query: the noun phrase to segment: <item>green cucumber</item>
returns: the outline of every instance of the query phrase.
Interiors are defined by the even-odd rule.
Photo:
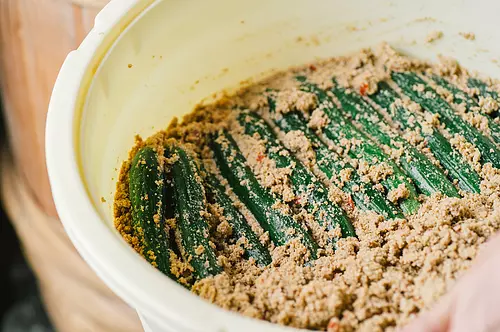
[[[245,254],[245,258],[253,258],[259,266],[264,266],[269,265],[272,261],[269,251],[262,245],[257,236],[253,231],[242,214],[234,205],[230,197],[226,194],[225,189],[214,175],[203,169],[204,177],[204,182],[207,193],[207,197],[211,197],[215,203],[222,207],[224,219],[231,225],[234,239],[246,238],[248,245],[244,246]]]
[[[279,142],[272,129],[260,116],[253,112],[245,112],[241,111],[238,117],[240,125],[244,127],[245,133],[250,136],[258,136],[265,141],[267,155],[275,162],[278,168],[292,168],[290,179],[294,193],[298,198],[303,199],[305,208],[308,212],[313,214],[319,225],[330,231],[340,227],[343,237],[347,237],[356,236],[355,230],[344,211],[336,204],[330,201],[328,197],[329,193],[328,188],[308,169],[296,158]],[[339,239],[330,239],[334,242]]]
[[[348,150],[351,158],[364,160],[372,165],[383,162],[392,168],[393,174],[385,179],[382,183],[387,190],[396,190],[400,185],[404,185],[409,193],[408,197],[400,201],[400,207],[406,215],[412,214],[416,212],[420,205],[414,185],[402,169],[378,146],[364,133],[354,126],[354,124],[343,116],[341,112],[335,105],[327,93],[314,84],[306,82],[304,77],[298,76],[297,80],[302,83],[301,88],[303,91],[313,93],[317,96],[319,103],[319,108],[327,115],[330,120],[328,124],[323,128],[323,134],[337,145],[340,145],[342,139],[354,139],[363,143],[355,146]]]
[[[484,163],[490,163],[496,168],[500,168],[500,152],[495,143],[485,136],[476,128],[460,117],[446,101],[420,77],[417,74],[409,72],[393,72],[391,75],[392,78],[409,98],[420,105],[426,110],[432,113],[439,115],[441,121],[452,135],[461,135],[478,149],[481,155],[481,161]]]
[[[205,218],[207,214],[206,207],[206,199],[204,190],[196,163],[188,154],[186,151],[178,147],[167,147],[169,157],[175,157],[178,159],[172,164],[171,173],[176,201],[176,214],[177,228],[179,232],[181,241],[181,245],[184,251],[184,259],[190,263],[194,270],[194,274],[199,280],[210,276],[214,276],[222,272],[222,268],[218,264],[216,255],[209,242],[209,231],[208,224]]]
[[[448,80],[440,76],[436,75],[432,75],[430,78],[438,85],[447,90],[453,95],[453,103],[460,104],[465,103],[468,109],[479,105],[471,98],[462,90],[448,81]]]
[[[276,246],[281,246],[293,239],[299,239],[308,250],[313,259],[317,258],[317,254],[318,246],[308,231],[289,215],[276,206],[280,203],[266,188],[262,187],[253,173],[247,165],[246,161],[233,138],[227,131],[223,130],[213,137],[211,143],[211,147],[214,153],[216,162],[222,174],[227,180],[233,191],[244,205],[250,210],[263,229],[269,233],[270,238]]]
[[[467,82],[467,85],[471,88],[477,88],[482,96],[486,98],[488,97],[500,102],[499,96],[497,92],[489,88],[489,86],[484,82],[479,79],[475,78],[469,78]]]
[[[297,112],[290,112],[278,117],[274,117],[274,122],[283,132],[287,133],[293,131],[301,131],[310,142],[316,155],[317,167],[326,175],[328,179],[340,181],[337,175],[346,169],[352,169],[350,179],[345,182],[341,189],[352,197],[354,204],[360,209],[366,211],[373,211],[380,214],[388,219],[403,217],[398,208],[388,200],[384,196],[381,192],[377,190],[369,183],[364,183],[352,165],[341,159],[341,157],[329,148],[307,125],[307,121],[301,113]],[[272,113],[275,107],[275,101],[271,98],[267,98]],[[364,187],[364,190],[359,189]]]
[[[132,160],[129,176],[129,193],[132,210],[132,223],[135,234],[141,238],[144,249],[143,250],[143,256],[163,273],[175,280],[170,269],[170,255],[171,251],[165,224],[164,216],[167,204],[163,185],[165,180],[164,175],[164,171],[159,162],[157,152],[152,148],[147,146],[140,149],[136,154]]]
[[[460,104],[465,103],[466,108],[468,112],[474,112],[474,109],[480,109],[479,104],[472,98],[463,91],[443,78],[436,75],[432,76],[432,78],[436,83],[447,90],[452,93],[453,97],[453,102],[460,105]],[[482,113],[486,118],[488,122],[489,133],[492,139],[498,144],[500,144],[500,122],[498,122],[498,117],[496,118],[492,117],[490,114],[486,114],[482,112]],[[478,88],[482,95],[485,97],[491,96],[487,89],[484,83],[480,81],[477,84],[475,79],[469,79],[469,86]]]
[[[360,125],[363,131],[369,135],[380,144],[394,149],[398,149],[402,148],[403,153],[399,160],[401,166],[411,178],[421,192],[428,196],[439,193],[452,197],[460,197],[459,193],[455,186],[449,181],[444,173],[437,167],[423,154],[410,144],[389,126],[381,114],[359,95],[355,93],[347,91],[335,84],[330,90],[339,100],[343,110]]]
[[[448,172],[450,177],[457,180],[460,188],[466,191],[476,193],[480,193],[480,177],[477,173],[465,160],[458,150],[454,149],[445,137],[435,127],[430,131],[422,130],[423,117],[419,113],[412,112],[403,106],[394,104],[397,99],[399,99],[399,95],[385,82],[380,82],[376,93],[369,97],[382,108],[386,109],[392,117],[394,122],[403,130],[418,130],[427,143],[427,145],[435,157]]]

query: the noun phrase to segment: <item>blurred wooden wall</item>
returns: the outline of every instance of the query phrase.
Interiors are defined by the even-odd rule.
[[[59,70],[68,52],[78,47],[88,31],[92,28],[94,18],[105,1],[79,0],[73,2],[69,0],[0,0],[0,78],[9,136],[16,165],[20,170],[36,200],[43,210],[52,216],[56,215],[50,192],[45,163],[44,140],[45,123],[47,108],[53,86]]]
[[[45,162],[44,137],[46,114],[51,92],[60,67],[69,51],[76,49],[93,25],[95,15],[109,0],[0,0],[0,89],[3,101],[10,151],[0,157],[2,201],[21,240],[26,256],[39,279],[42,293],[50,315],[58,330],[75,332],[82,331],[138,331],[140,327],[135,312],[113,295],[100,281],[77,254],[66,236],[58,219],[51,195]]]

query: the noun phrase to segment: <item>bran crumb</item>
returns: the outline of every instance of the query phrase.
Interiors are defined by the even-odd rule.
[[[467,40],[474,41],[476,39],[476,35],[474,33],[470,32],[459,32],[459,35],[463,37],[463,38]]]
[[[442,31],[435,30],[435,31],[430,32],[427,36],[425,40],[426,43],[432,43],[438,40],[443,38],[444,35]]]

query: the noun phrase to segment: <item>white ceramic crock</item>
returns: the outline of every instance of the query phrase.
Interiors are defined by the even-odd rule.
[[[499,1],[415,0],[255,0],[251,1],[231,0],[112,0],[96,18],[95,27],[80,47],[69,55],[62,68],[55,86],[48,114],[46,140],[48,169],[55,202],[61,219],[70,238],[83,257],[109,287],[139,312],[146,329],[153,331],[289,331],[294,330],[229,313],[196,297],[155,270],[130,248],[113,228],[112,205],[118,169],[132,145],[135,133],[146,137],[167,125],[173,117],[188,113],[197,102],[220,90],[237,88],[239,81],[253,77],[258,77],[273,69],[283,69],[319,58],[344,54],[385,41],[405,52],[418,57],[435,59],[438,53],[456,57],[466,66],[500,78],[500,26],[498,22]],[[443,38],[431,44],[425,44],[426,35],[435,30],[443,31]],[[460,31],[476,33],[476,40],[471,41],[459,36]]]

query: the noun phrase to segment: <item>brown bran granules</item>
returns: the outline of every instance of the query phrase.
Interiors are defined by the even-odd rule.
[[[145,140],[138,138],[120,172],[114,203],[115,227],[136,251],[144,256],[139,232],[132,227],[128,183],[130,161],[138,150],[146,144],[160,149],[169,142],[186,145],[206,168],[216,175],[237,207],[271,253],[273,260],[268,267],[257,267],[254,261],[244,259],[245,239],[234,239],[230,222],[224,218],[220,206],[208,202],[206,217],[210,227],[210,238],[224,272],[216,276],[194,281],[192,292],[221,307],[248,316],[298,328],[330,331],[378,331],[393,330],[406,324],[419,312],[429,308],[448,291],[470,266],[484,244],[500,227],[500,171],[489,164],[480,164],[480,153],[459,134],[451,138],[436,116],[422,110],[420,106],[403,97],[397,102],[425,119],[422,130],[442,129],[445,135],[482,177],[481,194],[465,194],[461,199],[440,196],[422,197],[422,205],[417,213],[405,219],[387,220],[373,212],[359,211],[341,188],[356,171],[365,182],[372,184],[394,202],[407,197],[408,189],[403,186],[387,193],[380,183],[393,171],[384,163],[370,165],[362,160],[354,160],[347,157],[347,152],[360,141],[345,138],[337,146],[329,142],[330,148],[345,157],[356,169],[342,171],[332,183],[325,179],[315,165],[316,157],[310,142],[301,132],[276,133],[283,144],[317,175],[328,187],[330,200],[342,205],[353,222],[358,238],[340,239],[334,251],[322,248],[318,259],[311,264],[304,264],[307,251],[297,240],[276,248],[253,216],[238,199],[216,167],[211,151],[206,144],[208,135],[224,127],[234,138],[260,183],[282,199],[280,207],[310,229],[319,244],[325,246],[325,232],[300,205],[300,197],[295,197],[289,180],[294,167],[280,169],[266,154],[265,142],[260,137],[246,136],[235,120],[236,109],[249,109],[267,119],[271,116],[266,96],[267,88],[277,90],[277,114],[300,110],[309,122],[309,127],[320,133],[329,120],[320,108],[314,95],[300,91],[295,76],[302,75],[323,88],[331,86],[334,75],[339,84],[363,95],[375,92],[379,81],[389,79],[391,70],[410,70],[441,75],[473,97],[478,92],[466,87],[467,78],[473,76],[452,59],[442,57],[437,65],[408,58],[384,44],[376,50],[365,49],[357,54],[325,60],[280,73],[209,105],[202,105],[181,121],[174,120],[167,129]],[[498,110],[498,101],[481,99],[477,113],[467,113],[457,105],[453,105],[458,114],[488,135],[483,113],[490,114]],[[172,273],[188,284],[192,283],[192,267],[182,257],[172,253]],[[400,131],[400,135],[436,162],[418,131]],[[437,89],[439,95],[451,102],[449,92]],[[402,151],[388,151],[397,161]],[[166,226],[175,230],[175,220],[170,220]],[[497,81],[488,81],[491,86],[500,86]],[[429,43],[441,36],[436,34]]]

